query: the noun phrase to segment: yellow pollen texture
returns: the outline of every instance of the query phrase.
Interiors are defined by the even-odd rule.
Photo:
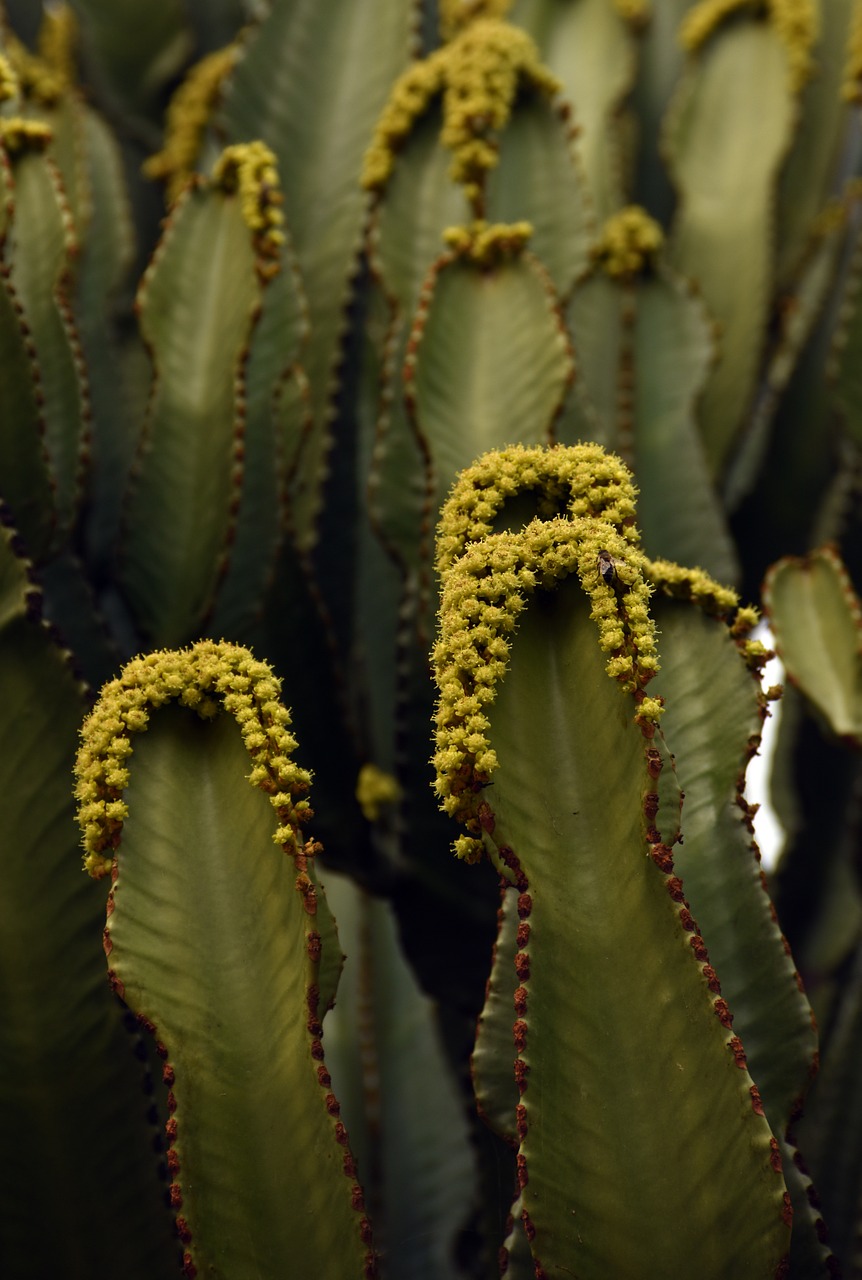
[[[259,250],[267,257],[276,257],[286,238],[283,230],[284,218],[281,208],[283,198],[280,189],[276,158],[271,149],[260,141],[226,147],[215,166],[213,181],[229,192],[238,191],[244,218],[255,237]]]
[[[273,841],[289,850],[299,848],[298,825],[312,814],[305,801],[295,799],[309,791],[310,774],[290,760],[297,743],[288,728],[290,716],[279,700],[280,682],[266,663],[256,660],[247,648],[224,642],[202,641],[185,650],[156,652],[131,660],[118,678],[105,685],[97,704],[83,725],[75,770],[78,821],[82,831],[85,868],[94,879],[109,874],[127,810],[123,795],[129,780],[129,760],[133,753],[132,738],[148,727],[150,711],[174,700],[207,719],[223,710],[237,719],[252,766],[248,781],[268,793],[279,822]]]
[[[475,204],[481,195],[486,175],[497,163],[497,134],[508,123],[518,90],[526,86],[553,97],[561,85],[541,63],[536,45],[527,33],[496,17],[481,17],[471,22],[449,43],[402,74],[379,121],[364,164],[363,183],[368,190],[382,191],[392,172],[397,154],[415,124],[434,98],[443,95],[443,123],[441,141],[452,153],[451,180],[464,186],[468,199]]]

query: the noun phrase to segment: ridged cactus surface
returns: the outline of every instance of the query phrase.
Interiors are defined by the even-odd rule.
[[[0,1269],[10,1280],[318,1276],[419,1280],[859,1277],[862,1191],[859,584],[862,580],[859,194],[862,10],[859,0],[362,0],[4,0],[0,17],[0,859],[0,1123],[5,1141]],[[765,867],[746,769],[777,721],[769,784],[784,843]],[[766,687],[772,645],[785,670]]]

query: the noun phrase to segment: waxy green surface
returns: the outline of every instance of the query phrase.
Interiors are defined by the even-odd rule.
[[[574,582],[565,582],[554,596],[534,599],[514,641],[511,663],[491,715],[491,742],[500,759],[490,797],[496,824],[488,843],[513,849],[526,878],[529,975],[520,982],[526,998],[521,1056],[527,1070],[519,1154],[524,1157],[523,1207],[535,1230],[531,1254],[550,1273],[567,1267],[581,1277],[643,1277],[666,1274],[773,1276],[790,1238],[782,1217],[784,1182],[771,1163],[771,1130],[752,1107],[751,1078],[737,1064],[680,915],[645,841],[644,796],[650,786],[641,731],[631,722],[633,706],[607,677],[584,601]],[[500,1016],[499,1036],[511,1035],[516,1010]]]
[[[361,1277],[366,1248],[360,1239],[360,1213],[350,1205],[352,1184],[343,1169],[346,1148],[336,1140],[336,1115],[327,1110],[328,1089],[319,1082],[308,996],[320,987],[320,967],[307,948],[316,920],[304,908],[293,860],[272,842],[275,819],[267,797],[247,784],[249,760],[236,725],[228,715],[206,724],[189,712],[171,706],[158,712],[135,744],[109,931],[109,965],[131,1008],[153,1023],[173,1075],[177,1157],[175,1208],[192,1235],[188,1245],[199,1271],[241,1279],[281,1273],[287,1261],[307,1275]],[[334,930],[325,929],[323,947],[334,945]],[[319,892],[318,913],[327,911]],[[331,995],[332,974],[323,981]]]

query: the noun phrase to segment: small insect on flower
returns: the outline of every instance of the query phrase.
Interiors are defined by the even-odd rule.
[[[617,576],[616,567],[618,562],[607,550],[601,550],[597,558],[598,570],[602,578],[607,585],[611,586],[617,581]]]

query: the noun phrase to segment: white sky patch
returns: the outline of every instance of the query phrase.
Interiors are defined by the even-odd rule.
[[[770,713],[763,726],[761,743],[758,755],[752,758],[747,768],[745,795],[747,802],[761,806],[754,818],[755,837],[762,856],[764,868],[768,871],[775,867],[784,841],[784,831],[769,801],[768,784],[777,732],[782,709],[780,701],[769,703]],[[784,683],[784,668],[777,656],[767,664],[762,674],[762,683],[764,690],[774,685]],[[769,648],[773,648],[774,640],[767,624],[762,621],[752,634],[753,638],[760,640]]]

